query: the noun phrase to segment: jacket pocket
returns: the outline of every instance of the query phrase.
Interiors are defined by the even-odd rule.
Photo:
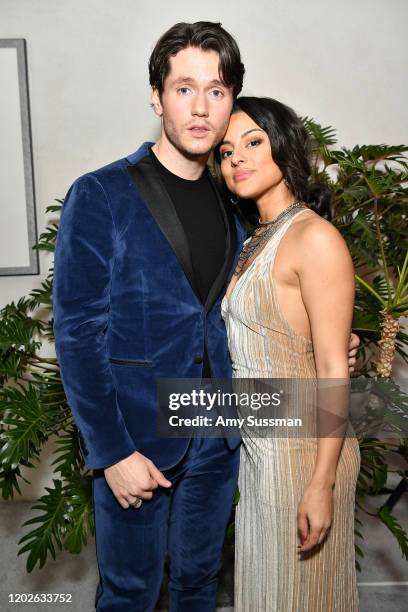
[[[153,367],[153,361],[151,360],[128,359],[116,358],[109,358],[110,363],[115,364],[128,366],[133,367]]]

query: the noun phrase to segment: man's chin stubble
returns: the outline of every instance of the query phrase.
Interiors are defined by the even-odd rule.
[[[180,140],[172,137],[172,133],[165,129],[166,134],[167,138],[172,145],[184,156],[188,159],[195,160],[204,157],[208,157],[215,147],[217,143],[209,143],[205,146],[199,147],[199,150],[193,146],[189,146],[181,142]],[[197,145],[203,145],[204,143],[198,141]]]
[[[180,143],[177,147],[180,152],[186,157],[192,159],[203,158],[201,157],[209,156],[213,149],[215,145],[213,146],[209,145],[204,148],[204,147],[198,149],[193,146],[190,147],[183,145]]]

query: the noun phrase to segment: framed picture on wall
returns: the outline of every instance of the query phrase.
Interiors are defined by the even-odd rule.
[[[22,39],[0,39],[0,275],[23,275],[39,273],[38,251],[32,249],[37,239],[30,119],[27,71],[26,41]]]

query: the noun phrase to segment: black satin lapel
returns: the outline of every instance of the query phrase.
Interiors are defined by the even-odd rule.
[[[215,302],[223,288],[234,259],[237,244],[236,229],[232,211],[228,203],[224,202],[215,181],[207,167],[206,171],[217,197],[226,228],[226,247],[224,263],[209,292],[205,304],[206,311],[209,311]]]
[[[155,169],[148,155],[140,160],[137,164],[128,166],[127,168],[137,188],[141,194],[144,202],[159,226],[161,230],[173,249],[193,290],[198,296],[198,292],[195,283],[190,251],[186,236],[178,217],[174,206],[163,184],[159,175]]]

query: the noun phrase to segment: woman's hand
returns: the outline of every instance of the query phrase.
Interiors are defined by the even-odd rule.
[[[327,484],[317,483],[312,481],[306,489],[298,507],[298,531],[301,544],[298,547],[298,552],[303,552],[308,551],[323,541],[326,536],[332,522],[333,514],[333,484]]]

